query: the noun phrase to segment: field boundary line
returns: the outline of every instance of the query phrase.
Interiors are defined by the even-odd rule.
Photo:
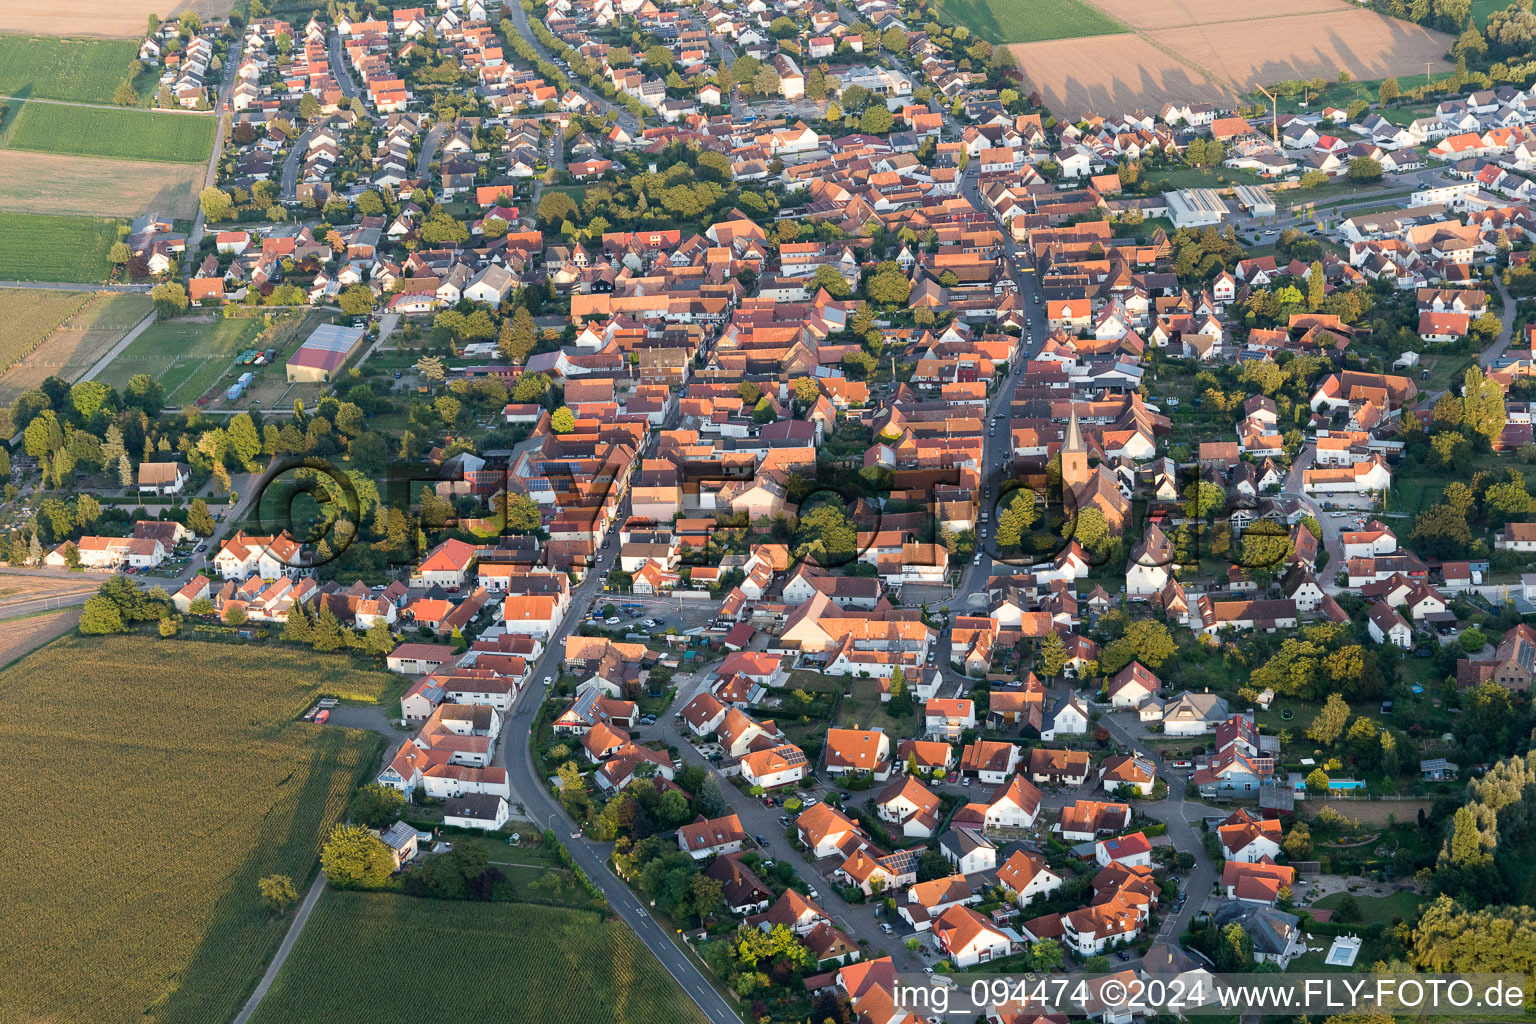
[[[95,103],[26,96],[8,95],[0,95],[0,101],[15,101],[21,103],[34,103],[151,114],[155,113],[178,114],[201,117],[217,116],[215,110],[202,111],[184,109],[129,107],[106,103]]]
[[[132,328],[79,379],[82,381],[93,380],[146,329],[159,318],[157,312],[152,309],[139,323]]]
[[[326,887],[326,879],[322,870],[317,876],[301,904],[289,929],[273,958],[245,1005],[235,1018],[233,1024],[247,1024],[286,960]]]

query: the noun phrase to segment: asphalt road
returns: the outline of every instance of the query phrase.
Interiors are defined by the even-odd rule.
[[[328,65],[332,76],[345,97],[351,98],[359,95],[359,91],[351,75],[341,46],[338,32],[333,28],[327,37],[327,49]]]
[[[305,130],[292,144],[282,166],[280,198],[283,202],[295,201],[297,184],[310,141],[318,131],[318,125]]]
[[[738,1024],[740,1018],[631,891],[606,865],[611,846],[584,838],[556,800],[549,796],[534,765],[529,744],[537,711],[547,696],[547,679],[557,678],[563,658],[564,639],[575,630],[588,603],[601,591],[601,583],[613,556],[610,550],[608,566],[596,566],[573,592],[569,613],[535,665],[528,689],[520,696],[503,726],[503,763],[506,768],[513,801],[522,805],[525,816],[541,828],[550,827],[591,881],[602,890],[615,912],[629,925],[714,1024]],[[630,510],[627,498],[606,537],[614,539]]]
[[[601,95],[594,92],[584,83],[571,77],[571,86],[599,110],[605,114],[611,111],[617,115],[618,123],[629,133],[638,134],[640,127],[638,120],[626,108],[613,104]],[[533,33],[527,14],[519,3],[514,3],[507,6],[519,34],[528,40],[538,54],[545,59],[553,62],[554,58]]]

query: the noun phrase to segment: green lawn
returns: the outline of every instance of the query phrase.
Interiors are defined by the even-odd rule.
[[[1308,105],[1304,109],[1301,105],[1302,93],[1292,97],[1279,97],[1278,113],[1294,113],[1305,110],[1316,112],[1328,106],[1347,109],[1350,103],[1361,98],[1374,105],[1379,100],[1381,79],[1343,82],[1333,81],[1319,93],[1307,93]],[[1397,78],[1400,90],[1404,92],[1424,85],[1430,81],[1438,81],[1450,77],[1452,72],[1435,72],[1429,79],[1424,75],[1404,75]],[[1271,107],[1270,100],[1260,92],[1249,93],[1252,102],[1268,111]],[[1396,121],[1391,111],[1403,109],[1395,107],[1381,112],[1391,120]],[[1474,11],[1478,3],[1491,2],[1491,0],[1474,0]],[[1265,83],[1271,86],[1276,83]]]
[[[128,65],[137,55],[136,40],[63,38],[0,34],[0,94],[88,102],[110,103],[117,87],[127,75]]]
[[[1471,0],[1471,10],[1473,21],[1481,28],[1485,28],[1490,15],[1511,5],[1500,0]]]
[[[248,347],[262,326],[262,320],[216,318],[209,322],[201,318],[181,318],[154,324],[137,337],[100,375],[100,379],[121,388],[136,374],[146,373],[160,381],[164,388],[167,406],[193,402],[221,381],[235,356]]]
[[[1408,892],[1399,892],[1386,897],[1355,896],[1360,910],[1360,923],[1362,927],[1377,923],[1390,924],[1394,919],[1413,920],[1426,899],[1422,896]],[[1334,893],[1319,900],[1313,905],[1322,909],[1336,909],[1343,899],[1344,893]]]
[[[1019,43],[1129,32],[1126,27],[1095,8],[1076,0],[1033,0],[1029,3],[1021,3],[1016,0],[939,0],[935,7],[940,21],[967,26],[977,36],[994,44]]]
[[[547,1024],[702,1024],[704,1018],[691,999],[624,923],[579,910],[513,903],[436,901],[391,894],[328,890],[254,1016],[253,1024],[324,1021],[330,1024],[372,1024],[384,1020],[476,1020],[493,1018]],[[430,950],[422,969],[401,969],[403,950]]]
[[[0,212],[0,280],[101,282],[109,275],[108,251],[117,238],[118,221],[101,218]]]
[[[173,162],[202,163],[208,159],[218,124],[214,117],[120,109],[74,107],[45,103],[27,103],[11,120],[0,142],[6,148],[55,154]]]

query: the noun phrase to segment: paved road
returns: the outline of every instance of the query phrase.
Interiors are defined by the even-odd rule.
[[[157,313],[152,310],[143,320],[128,332],[82,376],[81,380],[93,380],[139,336],[145,330],[157,320]]]
[[[428,131],[418,156],[416,172],[418,178],[425,179],[429,177],[431,164],[436,157],[442,139],[447,130],[447,125],[439,123],[435,125]]]
[[[592,91],[584,82],[571,77],[571,86],[599,110],[604,113],[612,112],[616,114],[618,122],[629,134],[638,134],[641,127],[638,120],[626,108],[613,104],[601,95]],[[519,3],[513,3],[507,6],[519,34],[527,40],[541,57],[552,62],[554,57],[533,33],[527,14]]]
[[[205,172],[204,188],[213,187],[217,180],[218,165],[226,142],[226,134],[222,129],[222,113],[227,111],[242,53],[243,36],[232,41],[224,57],[224,74],[214,108],[221,120]],[[197,252],[205,231],[205,215],[199,206],[186,246],[189,257]],[[196,259],[188,258],[183,269],[188,277],[195,269]]]
[[[1493,365],[1505,352],[1511,343],[1517,312],[1516,303],[1496,272],[1493,277],[1494,284],[1502,303],[1502,330],[1490,345],[1479,357],[1479,364],[1485,367]]]
[[[320,128],[316,125],[306,129],[293,143],[282,167],[280,199],[286,202],[296,201],[296,191],[305,156],[310,142]]]
[[[361,94],[352,77],[341,45],[338,31],[333,28],[328,35],[327,44],[328,65],[332,76],[345,97],[351,98]]]
[[[267,992],[301,933],[326,886],[325,876],[322,871],[317,876],[299,907],[294,919],[277,952],[249,999],[234,1020],[234,1024],[246,1024]]]
[[[1187,795],[1185,778],[1165,764],[1156,748],[1147,743],[1139,728],[1133,733],[1121,719],[1129,717],[1128,713],[1102,715],[1100,722],[1116,740],[1157,764],[1168,786],[1167,796],[1163,801],[1137,803],[1136,810],[1165,822],[1174,849],[1193,853],[1196,862],[1182,888],[1189,897],[1181,912],[1167,914],[1159,932],[1159,938],[1171,941],[1176,940],[1206,901],[1217,878],[1216,868],[1205,852],[1203,839],[1185,816],[1193,810],[1197,821],[1209,812],[1203,804],[1191,802]]]
[[[533,762],[529,742],[537,710],[547,696],[547,680],[559,674],[565,637],[572,633],[589,601],[600,592],[603,572],[595,569],[573,592],[570,613],[534,667],[529,689],[521,696],[503,725],[503,757],[514,802],[521,804],[526,817],[540,827],[550,827],[588,877],[603,891],[613,909],[635,932],[714,1024],[738,1024],[739,1017],[687,956],[662,929],[628,887],[611,872],[606,863],[611,845],[592,842],[581,836],[560,805],[548,795]],[[627,498],[607,537],[613,538],[629,512]]]

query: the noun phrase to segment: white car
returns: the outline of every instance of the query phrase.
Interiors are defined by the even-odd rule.
[[[609,626],[617,626],[622,624],[622,619],[616,615],[605,619],[605,624]]]

